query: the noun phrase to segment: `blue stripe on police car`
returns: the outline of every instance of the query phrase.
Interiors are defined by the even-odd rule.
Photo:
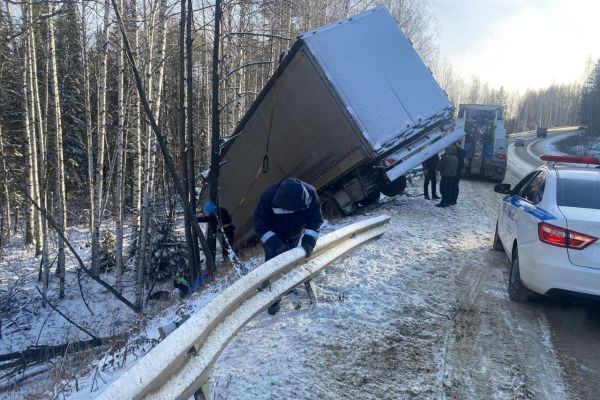
[[[504,199],[505,202],[508,202],[517,207],[521,209],[525,212],[537,218],[542,221],[558,219],[554,215],[542,208],[536,206],[522,199],[515,196],[506,196]]]

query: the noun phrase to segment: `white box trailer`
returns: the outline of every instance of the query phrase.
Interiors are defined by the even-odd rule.
[[[453,131],[453,106],[394,19],[384,7],[380,6],[362,14],[336,22],[303,34],[298,38],[228,140],[222,145],[219,193],[219,204],[229,210],[236,228],[236,245],[246,241],[253,236],[253,213],[264,189],[286,177],[297,177],[315,186],[320,193],[324,213],[350,213],[360,204],[377,201],[381,193],[394,196],[404,190],[406,183],[405,174],[425,160],[461,137],[463,132]]]

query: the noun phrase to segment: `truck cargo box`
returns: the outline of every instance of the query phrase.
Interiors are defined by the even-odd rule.
[[[453,107],[394,19],[383,6],[300,35],[275,72],[238,125],[232,136],[222,147],[219,195],[219,204],[230,210],[236,229],[236,245],[249,239],[253,233],[253,213],[260,196],[266,188],[286,177],[295,176],[310,183],[322,192],[355,170],[365,174],[387,168],[392,180],[407,172],[409,158],[419,151],[421,156],[410,160],[416,166],[422,158],[440,150],[456,138],[451,132]],[[364,178],[356,196],[366,195],[374,190],[366,182],[372,180]],[[382,164],[385,157],[403,152],[395,162],[402,165]],[[352,186],[348,179],[344,184]]]

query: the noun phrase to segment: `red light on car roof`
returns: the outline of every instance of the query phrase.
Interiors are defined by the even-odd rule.
[[[544,161],[564,162],[568,163],[587,164],[600,164],[600,159],[596,157],[585,157],[569,156],[547,155],[543,155],[539,158]]]

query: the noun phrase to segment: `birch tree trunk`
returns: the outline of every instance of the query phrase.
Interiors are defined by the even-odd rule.
[[[133,225],[141,230],[142,186],[142,172],[143,170],[142,155],[143,150],[142,145],[141,104],[139,96],[136,91],[134,95],[135,100],[132,119],[134,122],[134,138],[133,171],[134,180],[133,185]],[[140,51],[139,34],[139,30],[136,23],[137,19],[137,0],[131,0],[130,6],[131,10],[129,29],[133,34],[134,38],[134,50],[137,55]]]
[[[26,55],[24,55],[19,63],[20,74],[22,79],[21,84],[21,98],[23,133],[25,140],[24,152],[25,164],[26,188],[28,195],[34,199],[34,181],[33,156],[30,123],[29,107],[28,100],[29,96],[28,91],[28,72],[26,66]],[[25,229],[25,244],[35,244],[34,230],[35,220],[34,206],[31,202],[25,201],[24,207],[26,224]]]
[[[0,156],[2,172],[2,194],[0,197],[3,198],[2,205],[5,209],[0,208],[0,217],[2,220],[2,224],[0,227],[0,242],[3,242],[4,235],[6,230],[8,234],[10,233],[11,219],[10,204],[10,200],[8,184],[8,173],[6,165],[3,138],[2,125],[0,125]],[[4,211],[5,215],[2,215]]]
[[[27,36],[28,68],[31,72],[30,77],[30,92],[32,95],[32,113],[34,114],[35,126],[37,134],[37,143],[39,198],[39,204],[45,211],[47,207],[46,183],[47,179],[46,152],[46,139],[45,134],[47,126],[42,116],[42,109],[39,88],[35,31],[30,29]],[[48,246],[48,235],[47,222],[40,212],[41,222],[40,229],[42,245],[42,276],[46,283],[47,288],[49,269]],[[26,17],[27,21],[33,21],[32,7],[28,7]]]
[[[136,285],[136,306],[143,308],[144,277],[146,268],[146,253],[148,229],[148,221],[150,208],[152,184],[152,169],[153,137],[151,128],[148,124],[145,134],[146,143],[144,156],[143,193],[140,236],[139,255]],[[152,64],[153,52],[154,44],[154,12],[146,26],[147,43],[146,56],[146,79],[147,97],[151,110],[155,116]],[[143,19],[147,21],[148,15]],[[159,117],[156,117],[157,122]]]
[[[65,188],[64,165],[62,125],[60,94],[58,79],[58,68],[56,60],[55,32],[54,23],[55,16],[48,18],[48,28],[49,38],[51,74],[55,116],[55,148],[56,170],[56,203],[57,221],[59,225],[59,231],[63,234],[58,236],[58,269],[60,280],[60,287],[59,296],[62,300],[64,296],[65,284],[65,245],[62,235],[64,235],[66,230],[66,197]],[[49,5],[47,14],[52,15],[53,11],[53,7]]]
[[[107,108],[106,100],[107,84],[107,71],[108,51],[109,13],[110,13],[109,0],[106,0],[104,7],[104,23],[102,36],[100,44],[101,46],[98,97],[98,123],[97,150],[95,168],[94,207],[96,213],[94,223],[94,231],[92,237],[92,273],[98,274],[99,270],[100,230],[102,218],[103,181],[104,153],[104,144],[106,132]]]
[[[82,50],[83,79],[84,99],[85,132],[86,136],[87,158],[88,163],[87,167],[88,177],[88,196],[89,206],[88,220],[90,235],[93,238],[95,223],[94,178],[94,148],[93,141],[92,116],[90,94],[90,84],[88,60],[87,55],[88,43],[86,23],[86,2],[83,0],[81,11],[81,28]]]
[[[123,40],[121,36],[119,42],[118,69],[119,73],[118,86],[118,121],[116,147],[116,172],[115,205],[116,209],[115,224],[115,239],[116,243],[115,258],[116,290],[122,294],[123,252],[123,157],[124,124],[125,116],[125,104],[124,91],[125,80]],[[123,15],[125,0],[120,0],[120,11]]]
[[[40,192],[41,188],[39,182],[39,169],[40,157],[38,153],[37,138],[39,138],[38,133],[41,127],[36,116],[36,105],[34,83],[34,72],[32,60],[32,54],[30,36],[35,35],[32,28],[26,37],[25,42],[26,42],[24,59],[25,63],[24,67],[27,71],[27,90],[29,103],[30,131],[30,147],[33,171],[33,196],[35,203],[40,204]],[[42,254],[42,249],[43,235],[41,227],[42,223],[41,213],[38,212],[37,208],[34,208],[35,230],[35,242],[36,256]]]

